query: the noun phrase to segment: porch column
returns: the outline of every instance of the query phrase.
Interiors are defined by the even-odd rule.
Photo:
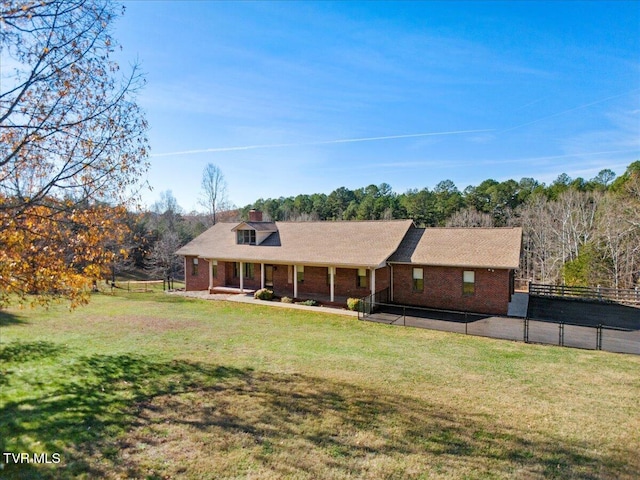
[[[264,289],[265,287],[265,264],[263,263],[261,263],[261,289]]]
[[[210,291],[213,287],[213,261],[212,259],[208,259],[209,265],[209,289]]]
[[[335,280],[335,267],[328,267],[330,280],[330,302],[334,302]]]
[[[293,298],[297,298],[298,295],[298,291],[297,293],[298,288],[297,284],[298,282],[297,265],[293,265]]]
[[[374,296],[375,292],[375,268],[372,268],[371,271],[371,279],[370,283],[371,287],[371,293],[372,297]]]
[[[184,260],[184,276],[185,286],[185,290],[188,290],[187,280],[188,276],[187,271],[187,258],[185,255]],[[113,279],[114,281],[116,280],[114,279]]]
[[[240,261],[239,263],[239,267],[240,287],[240,292],[243,293],[244,293],[244,262]]]

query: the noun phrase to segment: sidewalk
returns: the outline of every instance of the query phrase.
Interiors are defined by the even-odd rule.
[[[335,308],[331,307],[313,306],[283,303],[278,301],[268,301],[255,299],[252,295],[246,294],[211,294],[206,291],[176,291],[172,292],[168,292],[168,294],[200,299],[207,300],[211,300],[226,301],[259,305],[263,306],[294,309],[310,311],[321,313],[334,314],[354,317],[358,317],[358,312],[345,309]]]

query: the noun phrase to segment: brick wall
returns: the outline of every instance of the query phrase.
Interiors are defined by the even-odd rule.
[[[284,296],[293,297],[293,284],[288,282],[288,265],[273,265],[273,289],[275,294],[280,296]]]
[[[336,270],[335,283],[335,294],[341,296],[361,298],[370,294],[371,293],[370,286],[370,274],[367,270],[368,279],[366,287],[357,287],[357,269],[337,268]]]
[[[223,286],[227,286],[226,280],[227,276],[227,262],[222,261],[218,261],[216,270],[215,274],[212,279],[212,286],[214,287]]]
[[[240,288],[240,277],[234,277],[234,262],[218,262],[224,264],[225,286]],[[243,288],[252,290],[256,290],[260,288],[261,282],[260,264],[253,263],[254,269],[253,278],[245,277],[243,281]],[[223,268],[219,265],[219,271]],[[243,275],[244,271],[239,273]]]
[[[390,267],[385,267],[376,270],[376,281],[375,290],[380,291],[390,286]]]
[[[260,289],[261,285],[261,263],[253,263],[253,278],[249,278],[245,277],[243,283],[243,287],[249,289],[255,290]]]
[[[209,286],[209,262],[201,258],[198,258],[197,273],[194,276],[193,264],[194,256],[187,256],[186,259],[185,284],[185,289],[188,291],[192,291],[207,290]]]
[[[298,284],[298,297],[304,297],[305,294],[315,294],[330,295],[330,287],[328,284],[328,267],[320,267],[304,266],[304,281]],[[337,283],[336,285],[336,292],[337,290]]]
[[[424,288],[422,292],[413,292],[413,286],[412,269],[417,265],[393,265],[393,301],[397,303],[443,309],[455,310],[502,315],[506,315],[510,298],[510,270],[496,270],[448,267],[421,266],[424,270]],[[464,270],[471,270],[475,272],[475,292],[471,295],[463,295],[463,274]]]
[[[298,297],[302,298],[307,294],[313,294],[330,295],[330,287],[327,280],[328,276],[328,271],[327,267],[304,266],[304,281],[298,284]],[[337,268],[334,280],[335,281],[334,294],[338,297],[355,297],[360,298],[370,294],[370,287],[368,282],[366,287],[357,287],[357,269]],[[293,296],[293,284],[289,282],[289,265],[274,265],[273,277],[274,285],[274,292],[279,295]],[[376,290],[381,290],[389,285],[389,268],[384,268],[376,270]]]

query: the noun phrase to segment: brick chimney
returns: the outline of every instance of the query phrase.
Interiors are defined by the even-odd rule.
[[[249,221],[254,222],[262,222],[263,220],[263,216],[262,211],[252,209],[252,210],[249,211]]]

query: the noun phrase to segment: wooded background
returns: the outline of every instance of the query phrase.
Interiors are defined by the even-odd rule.
[[[640,274],[640,160],[629,165],[625,173],[618,177],[610,170],[603,170],[592,180],[572,179],[564,173],[548,186],[532,178],[499,182],[489,179],[460,191],[449,179],[438,183],[434,189],[417,189],[398,194],[388,184],[372,185],[352,190],[342,186],[329,194],[316,193],[258,200],[240,209],[229,209],[218,213],[218,221],[237,221],[248,218],[249,209],[263,210],[264,220],[287,221],[339,221],[411,218],[419,226],[442,227],[484,227],[521,226],[523,230],[523,250],[518,277],[541,283],[628,288],[638,285]],[[131,216],[132,228],[143,242],[137,242],[131,258],[140,269],[146,265],[157,274],[179,273],[182,268],[181,259],[171,258],[170,253],[202,232],[212,224],[211,214],[186,213],[180,208],[170,192],[163,192],[160,200],[148,213]]]

